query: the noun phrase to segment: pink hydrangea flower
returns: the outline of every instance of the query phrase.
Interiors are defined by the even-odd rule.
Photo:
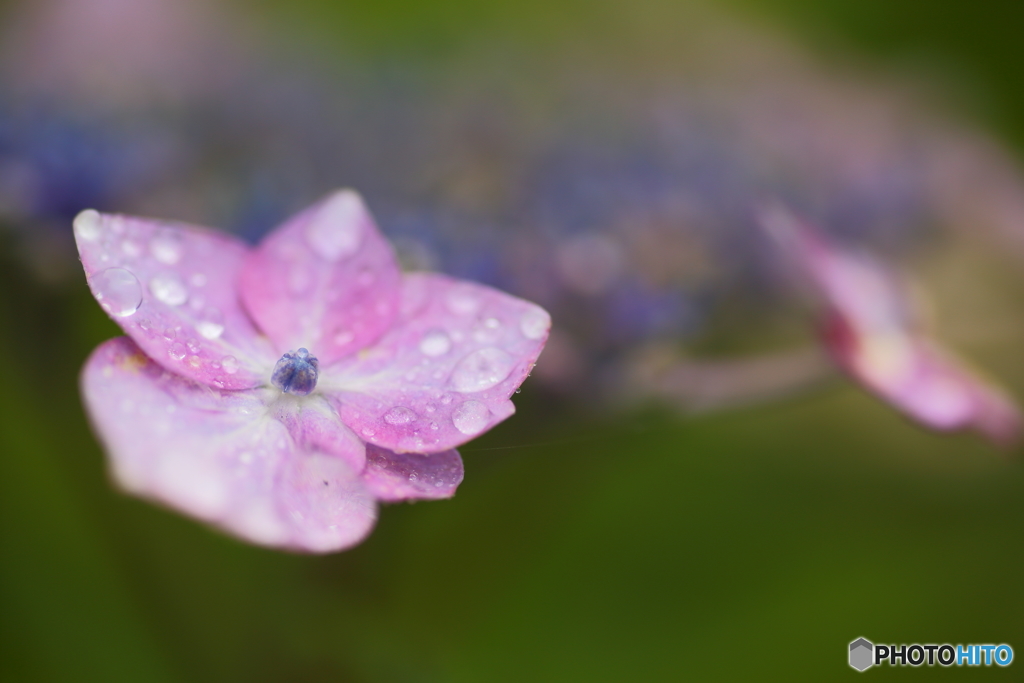
[[[128,491],[156,500],[254,543],[300,551],[330,552],[358,544],[375,523],[377,502],[452,497],[464,474],[456,448],[514,413],[510,397],[528,375],[547,338],[551,319],[541,307],[484,286],[429,273],[403,274],[357,193],[341,190],[284,223],[253,249],[228,234],[184,225],[85,210],[73,223],[80,254],[94,297],[128,335],[103,343],[88,360],[81,379],[87,412],[107,450],[116,480]]]
[[[761,213],[762,224],[777,239],[794,262],[821,306],[820,330],[824,344],[838,365],[862,386],[919,423],[939,431],[974,429],[1000,445],[1008,445],[1019,438],[1022,416],[1014,400],[933,338],[923,321],[907,282],[867,254],[845,250],[829,242],[824,235],[780,207],[773,207]]]

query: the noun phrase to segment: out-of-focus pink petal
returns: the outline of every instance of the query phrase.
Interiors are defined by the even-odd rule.
[[[542,349],[550,327],[550,316],[539,306],[484,286],[432,274],[412,274],[404,278],[400,316],[391,330],[375,345],[322,370],[320,387],[337,404],[342,420],[367,441],[397,452],[437,452],[457,447],[513,414],[512,394],[527,377]]]
[[[372,445],[367,445],[366,464],[362,477],[369,490],[380,500],[391,502],[406,500],[445,499],[453,496],[464,475],[463,463],[457,451],[453,449],[433,454],[405,453],[401,454]]]
[[[329,552],[352,546],[367,534],[377,518],[374,499],[350,462],[362,462],[362,444],[354,437],[332,441],[336,450],[344,443],[359,452],[346,456],[325,452],[316,444],[307,444],[272,415],[274,404],[267,405],[267,389],[228,392],[198,384],[165,371],[146,356],[130,339],[122,337],[105,342],[92,354],[83,371],[82,387],[88,412],[110,458],[114,477],[129,491],[150,498],[215,525],[239,537],[258,544],[311,552]]]
[[[400,273],[391,247],[380,234],[359,195],[348,189],[336,193],[290,219],[266,238],[247,258],[241,274],[240,293],[250,314],[281,352],[305,347],[325,365],[373,343],[389,328],[396,316],[399,293]]]
[[[229,389],[245,389],[265,383],[275,359],[267,341],[261,339],[238,301],[235,284],[247,247],[234,237],[197,227],[119,215],[101,214],[91,210],[82,212],[74,221],[76,240],[89,285],[98,302],[150,357],[171,371],[207,385]]]
[[[885,329],[912,324],[914,317],[905,282],[901,281],[895,274],[866,253],[846,251],[831,244],[818,231],[782,207],[773,206],[764,208],[760,215],[761,222],[789,256],[826,307],[837,312],[861,329]]]
[[[839,316],[832,314],[823,330],[825,343],[839,365],[869,390],[912,418],[933,429],[948,431],[970,428],[976,430],[997,443],[1009,446],[1021,435],[1022,417],[1016,405],[1005,393],[984,379],[938,345],[925,337],[899,331],[888,334],[860,334]]]
[[[867,389],[918,422],[937,430],[975,429],[997,443],[1008,445],[1019,438],[1023,419],[1015,402],[932,339],[921,324],[907,283],[870,256],[843,250],[781,206],[766,207],[758,216],[763,226],[780,244],[817,295],[823,309],[822,335],[826,346],[840,367]]]

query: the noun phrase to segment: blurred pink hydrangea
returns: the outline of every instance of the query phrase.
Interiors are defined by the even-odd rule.
[[[484,286],[429,273],[401,274],[389,244],[379,233],[358,194],[341,190],[284,223],[254,248],[227,234],[184,225],[84,211],[73,224],[88,282],[97,301],[128,335],[101,344],[83,370],[82,389],[89,415],[108,452],[116,480],[128,491],[157,500],[254,543],[308,552],[331,552],[357,544],[376,522],[376,502],[452,497],[464,474],[457,447],[513,414],[511,396],[530,372],[548,336],[550,317],[541,307]]]
[[[843,371],[871,392],[921,424],[940,431],[974,429],[999,445],[1010,445],[1019,439],[1022,419],[1019,408],[1010,397],[945,348],[929,333],[907,282],[866,253],[842,250],[818,231],[781,207],[773,206],[760,213],[762,225],[780,243],[821,306],[820,332],[827,350]]]

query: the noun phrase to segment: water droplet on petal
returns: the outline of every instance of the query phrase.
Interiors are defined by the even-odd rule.
[[[183,241],[181,235],[177,232],[169,229],[165,229],[158,232],[150,241],[150,252],[157,261],[169,265],[173,265],[179,262],[183,253]]]
[[[488,347],[471,353],[458,363],[452,373],[450,381],[453,387],[459,392],[468,393],[486,390],[496,385],[508,377],[515,364],[514,358],[506,352],[495,347]]]
[[[237,359],[234,357],[229,355],[222,358],[221,361],[222,367],[225,372],[229,374],[234,374],[238,371],[239,367]]]
[[[306,229],[306,241],[316,254],[329,261],[337,261],[352,255],[360,248],[363,235],[363,224],[367,217],[366,210],[359,195],[349,190],[344,190],[333,195],[327,199],[310,221]]]
[[[79,213],[75,218],[73,222],[74,231],[77,237],[82,240],[88,242],[94,242],[101,236],[102,228],[102,217],[96,210],[88,209]]]
[[[188,291],[185,286],[177,275],[172,273],[165,273],[154,277],[150,280],[149,289],[155,298],[165,304],[172,306],[178,306],[186,302],[188,298]]]
[[[97,300],[103,309],[113,316],[118,317],[128,317],[135,313],[142,304],[142,288],[141,284],[134,274],[127,269],[114,267],[103,270],[93,275],[89,280],[92,289]]]
[[[354,340],[355,336],[351,331],[343,330],[336,334],[333,339],[334,343],[339,346],[344,346],[350,343]]]
[[[406,424],[415,419],[416,415],[411,409],[403,406],[395,406],[386,413],[383,418],[385,422],[391,425],[401,425]]]
[[[204,337],[211,340],[217,339],[223,333],[224,325],[208,321],[202,321],[196,324],[197,331]]]
[[[371,429],[373,428],[366,427],[361,430],[363,435],[369,437],[371,437],[375,435],[375,430]]]
[[[128,258],[137,258],[141,252],[141,249],[138,244],[131,240],[124,240],[121,245],[121,250]]]
[[[470,315],[476,313],[481,306],[481,302],[473,286],[464,284],[457,286],[450,291],[446,298],[446,303],[450,311],[458,315]]]
[[[449,336],[444,332],[440,330],[433,330],[424,335],[419,345],[420,351],[425,355],[435,357],[443,355],[449,351],[452,345]]]
[[[490,416],[490,410],[484,403],[473,400],[461,403],[453,412],[452,419],[454,426],[462,433],[468,435],[476,435],[483,431],[487,426]]]
[[[174,360],[179,361],[185,358],[187,354],[186,346],[181,342],[175,342],[168,348],[168,355]]]
[[[538,307],[531,307],[522,316],[520,320],[520,330],[525,337],[532,340],[537,340],[543,337],[550,327],[550,316],[546,311]]]
[[[212,340],[219,338],[224,330],[224,318],[222,313],[216,308],[209,308],[204,310],[201,316],[202,319],[196,324],[196,329],[200,335],[207,339]]]
[[[173,341],[176,337],[176,330],[173,328],[166,328],[163,333],[163,337],[168,341]]]

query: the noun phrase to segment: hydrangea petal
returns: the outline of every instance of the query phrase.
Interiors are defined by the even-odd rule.
[[[261,339],[239,302],[234,286],[247,248],[240,240],[225,234],[201,228],[134,217],[104,214],[90,210],[80,213],[74,223],[79,252],[92,292],[102,307],[148,355],[169,370],[209,386],[230,389],[247,389],[265,382],[266,365],[275,361],[268,343]]]
[[[1010,445],[1020,436],[1023,418],[1015,403],[997,387],[988,382],[938,345],[927,338],[902,332],[887,334],[863,334],[838,315],[832,315],[823,330],[826,345],[840,366],[870,391],[912,418],[931,428],[943,431],[973,428],[998,444]]]
[[[831,244],[815,229],[780,206],[765,208],[761,215],[761,222],[810,282],[814,293],[828,309],[836,311],[862,329],[890,329],[912,324],[915,316],[907,292],[907,285],[894,273],[868,254],[841,249]]]
[[[444,499],[452,497],[464,476],[463,463],[457,451],[453,449],[434,454],[398,453],[372,445],[367,445],[366,464],[362,477],[367,487],[379,500],[391,502],[406,500]]]
[[[343,421],[370,443],[398,452],[437,452],[453,448],[482,433],[515,412],[510,397],[528,376],[542,349],[550,328],[550,317],[541,307],[487,287],[434,274],[411,274],[404,278],[399,319],[378,344],[323,370],[320,387],[336,404]]]
[[[380,234],[358,193],[343,189],[292,218],[268,236],[248,257],[241,273],[240,292],[249,313],[276,345],[280,353],[305,347],[325,365],[367,346],[377,340],[395,319],[399,294],[400,274],[391,246]]]
[[[999,444],[1008,445],[1018,439],[1022,425],[1021,411],[1006,394],[985,380],[929,336],[920,323],[908,285],[895,274],[870,256],[837,248],[813,228],[780,207],[772,207],[760,215],[765,228],[780,242],[813,286],[825,309],[822,330],[824,343],[840,367],[871,392],[925,426],[942,431],[972,428]]]
[[[375,500],[350,462],[362,462],[362,452],[343,457],[307,443],[273,415],[273,403],[267,404],[269,390],[221,391],[164,371],[127,338],[121,337],[102,344],[92,355],[83,370],[82,387],[88,412],[111,460],[114,475],[126,490],[161,502],[254,543],[308,552],[336,551],[356,544],[371,530],[376,518]],[[347,442],[350,448],[363,449],[357,438]],[[334,439],[336,449],[346,441]]]

